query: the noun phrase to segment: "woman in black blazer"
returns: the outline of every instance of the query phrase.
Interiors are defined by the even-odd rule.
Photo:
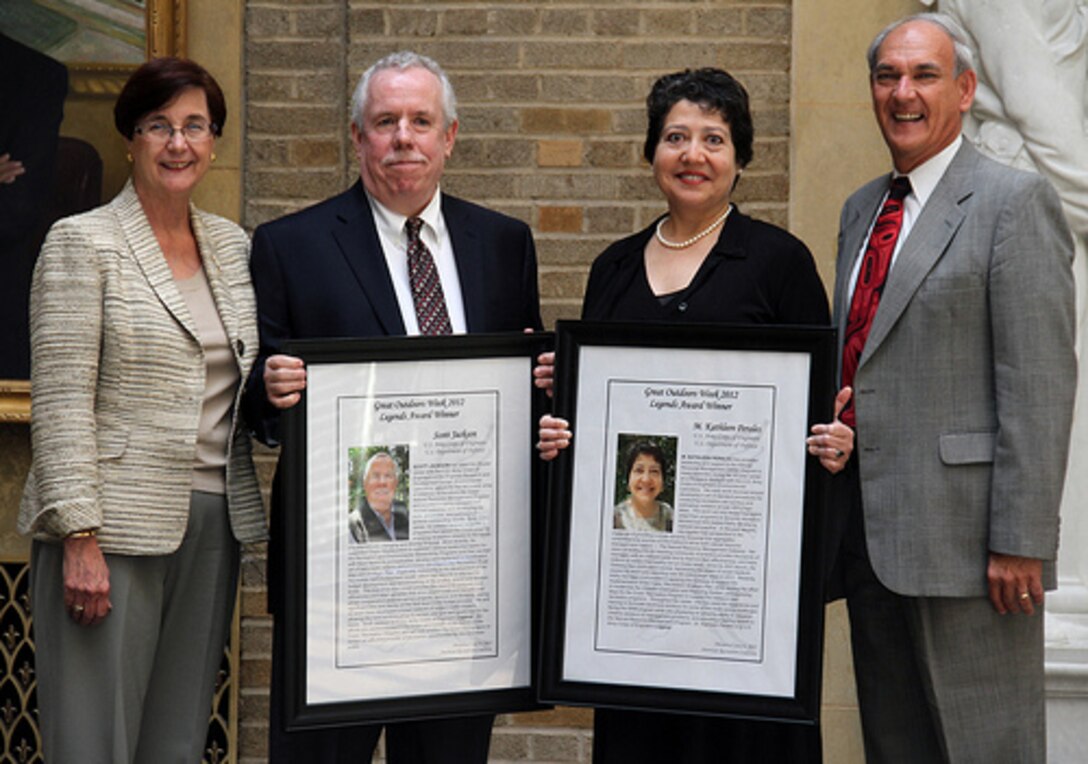
[[[717,68],[667,74],[655,83],[647,99],[648,127],[644,152],[668,205],[668,213],[640,232],[612,244],[593,263],[583,304],[582,319],[698,323],[828,325],[830,321],[825,293],[810,252],[802,242],[784,230],[742,214],[730,200],[733,189],[752,157],[753,129],[746,90],[729,74]],[[596,764],[637,764],[641,762],[820,762],[820,738],[818,728],[665,713],[596,709],[593,760]],[[853,447],[853,431],[838,421],[815,427],[808,448],[832,473],[842,469]],[[541,420],[539,449],[543,459],[552,459],[569,444],[571,433],[566,421],[548,415]],[[535,371],[538,386],[551,388],[554,357],[549,353]],[[843,390],[836,402],[836,415],[850,393]]]

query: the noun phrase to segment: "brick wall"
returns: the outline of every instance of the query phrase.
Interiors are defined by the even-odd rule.
[[[246,0],[246,127],[244,223],[248,228],[341,191],[357,177],[347,129],[349,95],[363,69],[382,55],[406,47],[431,56],[447,69],[459,97],[460,133],[442,188],[527,221],[534,229],[540,260],[540,280],[545,322],[577,316],[589,263],[608,243],[647,224],[665,208],[641,155],[645,95],[656,76],[685,67],[720,65],[739,77],[751,94],[756,130],[755,156],[734,196],[746,212],[785,226],[789,187],[790,3],[786,0],[610,2],[395,2]],[[263,559],[258,551],[244,564],[241,760],[259,762],[265,753],[271,621],[264,614]],[[495,728],[492,761],[590,761],[590,715],[583,710],[562,710],[501,718]],[[261,468],[270,473],[272,455],[264,454]]]

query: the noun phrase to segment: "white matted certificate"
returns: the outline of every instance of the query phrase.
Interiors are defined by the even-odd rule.
[[[477,336],[299,342],[290,349],[307,364],[306,396],[287,422],[293,457],[286,467],[285,488],[298,510],[287,521],[298,554],[289,555],[288,588],[288,724],[291,728],[518,710],[534,707],[534,497],[536,397],[530,376],[535,356],[546,347],[546,335]]]
[[[833,334],[829,329],[630,325],[563,322],[558,331],[558,413],[571,421],[575,435],[572,447],[557,459],[551,511],[541,697],[554,702],[813,721],[817,715],[823,610],[819,534],[825,481],[818,463],[807,455],[805,440],[812,422],[830,420]]]

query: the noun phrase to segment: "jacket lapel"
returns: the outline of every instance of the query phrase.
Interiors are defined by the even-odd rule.
[[[174,279],[168,264],[143,210],[130,179],[121,192],[111,203],[132,255],[154,293],[172,315],[192,337],[198,338],[197,330]]]
[[[467,221],[462,204],[455,198],[443,194],[441,200],[442,211],[457,267],[467,328],[469,332],[485,331],[485,310],[487,302],[483,280],[485,253],[477,231]]]
[[[335,223],[331,233],[348,263],[386,335],[400,336],[405,334],[405,329],[391,279],[369,205],[361,183],[357,182],[342,198],[343,203],[337,213]]]
[[[190,204],[190,219],[202,260],[205,273],[218,313],[233,352],[241,368],[241,355],[238,351],[239,347],[240,331],[238,314],[231,292],[226,283],[216,253],[224,252],[233,245],[217,239],[215,232],[206,226],[203,217],[195,207]]]
[[[859,367],[867,361],[888,335],[910,303],[915,293],[935,265],[945,253],[966,215],[964,204],[972,193],[970,180],[977,156],[965,141],[915,222],[892,268],[859,363]]]

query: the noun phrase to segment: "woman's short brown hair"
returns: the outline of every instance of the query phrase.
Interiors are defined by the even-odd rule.
[[[207,70],[191,60],[174,57],[163,57],[150,60],[136,69],[126,82],[114,106],[114,119],[117,130],[128,140],[132,140],[137,122],[147,114],[171,102],[183,91],[189,88],[200,88],[205,94],[214,134],[220,137],[226,118],[226,108],[224,96],[217,82]]]

